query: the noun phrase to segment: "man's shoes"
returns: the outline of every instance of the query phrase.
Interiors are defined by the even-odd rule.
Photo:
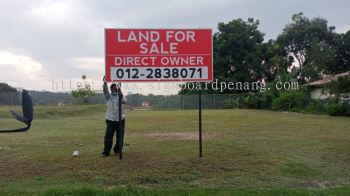
[[[110,154],[102,153],[102,158],[108,157],[109,155]]]
[[[120,152],[118,151],[114,151],[114,155],[118,156]]]

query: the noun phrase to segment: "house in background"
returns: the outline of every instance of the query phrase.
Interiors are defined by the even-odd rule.
[[[142,103],[142,107],[147,108],[151,107],[150,106],[150,103],[147,101],[143,101]]]
[[[340,77],[342,77],[346,76],[350,77],[350,71],[349,71],[330,76],[320,80],[318,80],[305,84],[305,86],[309,87],[310,91],[311,98],[313,99],[317,99],[321,100],[326,99],[332,96],[329,92],[323,92],[323,88],[332,81],[336,80]]]

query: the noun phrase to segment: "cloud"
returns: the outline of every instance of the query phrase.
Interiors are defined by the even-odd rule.
[[[82,57],[77,57],[79,58],[74,58],[71,62],[73,67],[84,70],[88,70],[97,71],[100,73],[104,72],[104,67],[105,61],[104,63],[104,58],[83,57]]]
[[[30,57],[22,55],[20,55],[5,51],[0,51],[0,66],[12,66],[13,68],[22,70],[22,73],[31,78],[35,77],[42,67],[42,65],[41,64]]]
[[[37,89],[37,85],[45,75],[42,71],[43,64],[30,57],[22,54],[18,54],[6,51],[0,51],[0,71],[1,69],[0,76],[1,82],[6,82],[16,87],[23,87],[33,89]]]
[[[75,1],[44,1],[44,3],[37,4],[29,9],[25,14],[25,16],[34,21],[38,21],[40,25],[49,26],[54,26],[62,24],[73,23],[74,23],[74,19],[78,16],[74,10],[75,5],[71,3]]]

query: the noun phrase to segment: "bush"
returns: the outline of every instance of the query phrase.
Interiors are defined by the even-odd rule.
[[[330,97],[324,100],[322,100],[323,103],[332,104],[338,104],[339,102],[339,97],[337,96],[332,96],[334,97]]]
[[[322,103],[320,102],[322,101],[316,100],[318,101],[313,101],[307,106],[306,111],[308,113],[319,114],[323,114],[327,113],[325,105]]]
[[[259,108],[258,107],[259,99],[260,99],[257,93],[249,93],[245,95],[241,98],[241,104],[242,108],[251,109]]]
[[[278,97],[274,98],[272,102],[272,109],[275,110],[299,111],[301,107],[302,108],[305,108],[310,101],[310,95],[302,91],[288,91],[286,92],[281,92]],[[295,109],[292,108],[297,108]]]
[[[331,104],[327,106],[327,111],[330,116],[341,116],[344,112],[342,106],[338,104]]]
[[[226,109],[235,108],[254,109],[259,108],[259,105],[261,101],[261,95],[257,93],[254,93],[251,92],[243,94],[239,94],[235,97],[237,98],[230,101],[225,101],[224,104],[223,108]]]
[[[238,108],[239,106],[238,99],[236,100],[226,100],[225,99],[224,104],[222,108],[225,109],[229,109]]]
[[[327,106],[327,113],[331,116],[350,116],[350,105],[348,104],[331,104]]]
[[[304,108],[298,107],[294,107],[292,108],[288,111],[299,113],[304,113],[305,112]]]

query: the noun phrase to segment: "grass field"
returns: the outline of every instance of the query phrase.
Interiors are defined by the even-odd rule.
[[[35,108],[35,117],[32,127],[28,132],[13,134],[0,134],[0,195],[36,194],[53,195],[70,194],[74,195],[117,194],[161,195],[166,194],[179,195],[184,194],[215,195],[229,194],[278,195],[287,195],[350,194],[350,118],[276,112],[260,110],[203,110],[204,145],[204,158],[198,159],[197,110],[161,111],[128,111],[123,161],[115,157],[101,158],[105,125],[103,105],[90,105],[88,106],[39,106]],[[0,107],[0,128],[22,126],[10,117],[8,111],[11,107]],[[80,151],[81,157],[72,158],[72,152],[76,149]]]

